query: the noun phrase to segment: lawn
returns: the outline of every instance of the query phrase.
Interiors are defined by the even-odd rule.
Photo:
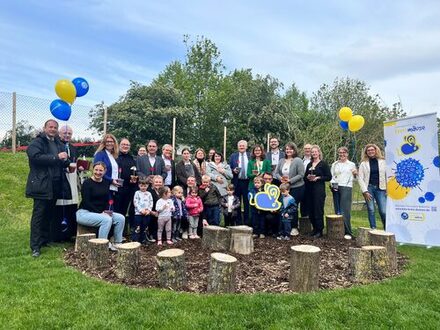
[[[412,246],[400,246],[399,251],[411,258],[406,270],[401,276],[373,285],[359,286],[344,290],[322,291],[308,294],[200,295],[152,289],[134,289],[106,283],[97,279],[87,277],[74,269],[65,266],[63,262],[63,249],[69,247],[62,244],[42,250],[42,256],[38,259],[31,259],[29,245],[29,223],[32,201],[24,198],[24,189],[27,172],[27,160],[24,154],[0,154],[0,328],[9,329],[59,329],[73,328],[78,329],[102,328],[109,329],[157,328],[164,329],[284,329],[300,328],[323,329],[345,328],[362,329],[378,328],[435,329],[440,328],[440,248],[429,249]],[[352,222],[355,227],[368,225],[365,211],[356,211]]]

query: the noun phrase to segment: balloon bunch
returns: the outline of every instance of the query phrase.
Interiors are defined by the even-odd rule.
[[[70,81],[67,79],[62,79],[57,81],[55,85],[55,92],[59,98],[51,102],[50,106],[50,110],[53,116],[58,119],[66,121],[70,118],[71,114],[71,106],[74,102],[77,97],[81,97],[87,94],[89,87],[89,83],[83,78],[79,77]]]
[[[342,107],[339,111],[339,116],[340,120],[339,124],[341,128],[345,131],[350,130],[351,132],[355,132],[360,130],[364,125],[365,123],[365,119],[360,115],[353,115],[353,114],[352,110],[348,107]]]

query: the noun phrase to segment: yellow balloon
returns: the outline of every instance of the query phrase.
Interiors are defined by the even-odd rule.
[[[401,200],[405,198],[409,193],[410,192],[410,188],[406,188],[400,185],[395,178],[396,177],[392,177],[387,183],[387,196],[394,200]]]
[[[73,83],[70,81],[66,79],[61,79],[56,82],[55,87],[55,91],[59,98],[63,100],[68,103],[73,104],[76,98],[76,89]]]
[[[339,111],[339,118],[343,121],[349,121],[352,117],[352,110],[348,107],[342,107]]]
[[[351,132],[355,132],[359,130],[364,126],[365,120],[362,115],[354,115],[356,116],[352,116],[348,123],[348,127]]]

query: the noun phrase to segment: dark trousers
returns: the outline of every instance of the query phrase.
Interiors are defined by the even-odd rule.
[[[249,200],[248,193],[249,179],[238,179],[236,185],[234,194],[239,198],[240,201],[242,197],[243,214],[243,218],[242,215],[241,208],[238,208],[238,211],[236,224],[239,225],[249,225]]]
[[[119,188],[119,191],[115,194],[114,199],[115,197],[114,211],[123,215],[126,216],[126,224],[129,224],[130,228],[135,227],[134,220],[134,214],[135,214],[134,210],[133,199],[135,191],[131,188],[125,188],[123,189]],[[126,215],[128,211],[128,216]]]
[[[233,215],[233,213],[223,213],[224,217],[224,223],[225,227],[231,226],[235,226],[236,220],[236,216]]]
[[[50,240],[54,242],[60,242],[65,241],[69,242],[76,234],[77,230],[76,214],[77,208],[77,204],[63,206],[59,205],[56,206],[56,214],[53,220],[50,224]]]
[[[220,209],[219,205],[215,205],[211,206],[205,205],[204,208],[207,220],[210,225],[220,226]]]
[[[251,217],[252,223],[253,233],[257,235],[265,234],[265,218],[263,212],[258,210],[254,207],[252,207],[251,210]]]
[[[291,220],[283,218],[280,223],[280,235],[284,237],[288,237],[290,236],[291,228]]]
[[[295,199],[296,205],[298,205],[304,200],[305,186],[303,185],[299,187],[294,187],[290,189],[290,195]],[[298,210],[297,207],[293,215],[292,224],[292,228],[298,228]]]
[[[172,220],[172,238],[175,239],[179,237],[180,238],[181,223],[183,219],[183,218],[178,217],[173,217]]]
[[[309,217],[312,224],[314,233],[322,233],[324,226],[324,219],[323,221],[324,214],[324,210],[325,196],[326,198],[325,192],[323,193],[319,191],[315,191],[308,195],[304,199],[308,198],[309,206],[310,206],[309,211]]]
[[[265,220],[265,224],[266,232],[269,235],[278,235],[279,231],[280,224],[279,213],[275,212],[272,212],[267,211],[263,212]]]
[[[149,226],[151,217],[148,215],[135,215],[134,218],[134,223],[132,227],[131,226],[132,241],[136,241],[141,243],[145,241],[146,239],[146,231]]]

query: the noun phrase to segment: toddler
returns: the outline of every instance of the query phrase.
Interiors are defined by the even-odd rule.
[[[133,200],[133,204],[135,211],[134,222],[134,227],[131,231],[132,241],[136,241],[142,243],[146,241],[146,232],[150,222],[150,214],[152,210],[153,206],[153,199],[151,194],[148,190],[147,192],[148,184],[146,180],[140,180],[138,184],[139,190],[135,192]]]
[[[254,233],[253,238],[261,237],[259,238],[265,238],[265,219],[263,211],[257,208],[254,202],[251,206],[251,221]],[[250,192],[254,199],[258,192],[262,191],[263,187],[263,179],[260,177],[255,177],[253,181],[254,185]]]
[[[179,241],[181,240],[180,233],[181,227],[181,223],[182,219],[187,219],[187,211],[184,200],[183,193],[183,188],[180,186],[175,186],[172,191],[173,195],[172,198],[175,210],[172,214],[172,238],[173,242]]]
[[[221,201],[222,211],[223,211],[225,227],[231,226],[235,226],[238,210],[240,207],[240,199],[236,196],[234,195],[234,191],[235,189],[233,184],[229,184],[227,187],[227,195],[223,196]]]
[[[290,186],[288,183],[280,184],[280,190],[282,197],[282,204],[280,212],[281,218],[281,223],[280,228],[281,226],[280,236],[277,237],[278,240],[290,240],[291,224],[294,214],[297,210],[295,199],[291,196],[289,192]]]
[[[159,195],[160,199],[156,202],[156,210],[158,213],[158,220],[157,243],[158,245],[162,245],[162,234],[165,227],[166,234],[167,244],[172,245],[173,243],[171,239],[172,220],[171,219],[173,210],[175,210],[173,202],[170,197],[171,197],[171,192],[169,188],[165,186],[159,189]]]
[[[199,220],[200,215],[203,210],[203,204],[201,199],[198,195],[198,187],[192,187],[189,194],[186,199],[186,207],[188,211],[189,225],[189,238],[192,239],[197,238],[201,238],[197,235],[197,231]]]

